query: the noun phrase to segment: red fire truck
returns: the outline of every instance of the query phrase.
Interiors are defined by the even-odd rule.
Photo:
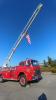
[[[20,43],[23,39],[25,36],[27,38],[29,43],[30,43],[30,39],[28,34],[28,30],[32,24],[36,17],[40,11],[43,5],[44,4],[40,3],[35,10],[27,23],[24,28],[20,35],[16,41],[8,55],[7,59],[6,60],[3,65],[3,69],[1,66],[0,73],[0,82],[3,82],[5,80],[15,80],[19,81],[20,85],[22,86],[26,86],[27,82],[29,81],[41,79],[41,75],[40,66],[36,60],[29,59],[25,61],[20,62],[18,66],[12,67],[7,67],[7,66],[11,59],[16,50]]]
[[[41,79],[41,75],[40,66],[38,63],[38,61],[30,59],[20,62],[18,66],[12,67],[5,67],[1,69],[0,70],[0,82],[4,82],[4,80],[14,80],[19,81],[20,85],[22,86],[26,86],[28,81],[37,80]]]

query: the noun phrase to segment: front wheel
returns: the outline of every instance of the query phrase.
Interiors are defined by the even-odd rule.
[[[27,84],[27,80],[25,75],[20,75],[19,82],[21,86],[25,87]]]

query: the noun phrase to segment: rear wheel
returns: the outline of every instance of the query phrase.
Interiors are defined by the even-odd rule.
[[[27,84],[27,80],[25,75],[20,75],[19,82],[21,86],[25,87]]]

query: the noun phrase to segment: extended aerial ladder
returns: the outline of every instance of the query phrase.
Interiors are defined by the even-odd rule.
[[[28,30],[32,24],[36,17],[40,11],[43,5],[41,2],[37,7],[35,11],[33,13],[28,22],[24,28],[20,35],[13,46],[10,52],[9,53],[9,54],[6,60],[3,65],[3,67],[6,67],[10,61],[12,57],[18,46],[22,40],[26,35]]]

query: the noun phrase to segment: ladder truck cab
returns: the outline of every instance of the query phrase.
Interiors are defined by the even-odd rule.
[[[41,75],[40,64],[39,66],[38,61],[30,59],[27,59],[27,60],[20,62],[18,66],[12,67],[5,67],[0,70],[0,82],[3,82],[5,80],[14,80],[19,81],[20,85],[22,86],[26,86],[29,81],[36,80],[40,80],[42,78]]]

